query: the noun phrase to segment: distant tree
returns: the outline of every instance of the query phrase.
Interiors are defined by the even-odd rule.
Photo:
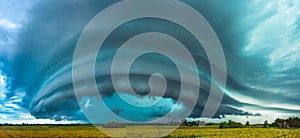
[[[286,121],[283,119],[277,118],[274,122],[273,124],[272,122],[272,126],[277,127],[279,126],[277,125],[284,123]]]
[[[248,120],[245,125],[245,126],[249,127],[247,126],[250,126],[250,124]]]
[[[227,128],[227,122],[221,122],[219,126],[220,129],[225,128]]]
[[[189,121],[186,119],[185,119],[181,121],[181,126],[198,126],[200,122],[202,123],[204,122],[199,121]],[[174,121],[173,124],[175,123]],[[179,122],[178,121],[178,123],[179,123]],[[204,123],[204,124],[205,124],[206,123]]]
[[[228,126],[231,128],[242,128],[243,127],[242,123],[238,122],[235,122],[231,120],[228,121]]]
[[[239,122],[235,122],[231,120],[229,120],[227,124],[227,122],[224,122],[220,123],[219,128],[243,128],[244,127],[242,123]]]
[[[196,121],[192,121],[191,124],[193,126],[198,126],[198,123]]]
[[[263,127],[266,128],[268,128],[269,125],[267,120],[265,121],[264,122]]]
[[[291,127],[297,127],[295,128],[300,127],[300,119],[297,117],[289,117],[286,121],[290,126]]]

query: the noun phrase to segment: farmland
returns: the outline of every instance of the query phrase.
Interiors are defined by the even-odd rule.
[[[165,137],[227,137],[286,137],[300,137],[300,129],[290,129],[268,128],[242,128],[222,129],[218,129],[218,126],[207,126],[205,127],[181,127],[177,129],[167,136]],[[59,126],[46,125],[42,126],[0,126],[0,137],[61,137],[108,137],[107,135],[100,131],[92,125],[68,126]],[[152,126],[127,126],[125,131],[125,128],[120,128],[110,129],[110,131],[114,131],[121,137],[126,137],[126,134],[130,133],[131,137],[151,137],[156,136],[158,130],[167,130],[170,127],[166,126],[161,126],[157,129]]]

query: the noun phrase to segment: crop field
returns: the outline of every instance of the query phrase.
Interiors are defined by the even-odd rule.
[[[207,126],[205,127],[182,127],[178,128],[174,131],[165,137],[182,137],[180,138],[189,137],[216,137],[220,138],[237,137],[252,137],[254,138],[283,137],[300,138],[300,129],[295,129],[263,128],[242,128],[222,129],[218,129],[218,126]],[[0,126],[0,138],[11,137],[73,137],[107,137],[109,136],[100,131],[92,125],[70,126],[53,126],[50,125],[46,126]],[[113,132],[118,134],[119,137],[126,137],[129,132],[131,137],[156,137],[158,132],[161,131],[171,129],[167,126],[154,127],[152,126],[128,126],[125,128],[120,128],[108,129]]]

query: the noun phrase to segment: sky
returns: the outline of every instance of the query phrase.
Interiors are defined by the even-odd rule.
[[[139,63],[151,66],[145,72],[165,72],[168,83],[167,94],[161,97],[153,96],[138,97],[125,92],[115,92],[111,85],[111,80],[103,70],[110,67],[109,61],[116,48],[136,34],[151,31],[162,32],[173,36],[186,45],[192,51],[197,63],[202,84],[199,93],[202,97],[198,99],[197,104],[189,118],[199,118],[208,95],[210,83],[216,83],[211,80],[210,68],[206,53],[201,49],[195,49],[196,41],[188,32],[177,25],[169,22],[150,18],[131,21],[118,27],[109,37],[104,44],[103,55],[98,55],[96,65],[98,69],[96,73],[97,86],[101,91],[102,99],[88,92],[77,101],[72,84],[72,58],[76,44],[82,31],[89,21],[100,12],[109,6],[119,1],[115,0],[96,0],[82,1],[78,0],[70,1],[51,0],[35,1],[25,0],[21,2],[14,0],[1,0],[0,13],[0,123],[87,123],[89,115],[95,115],[98,117],[93,121],[101,123],[113,120],[100,108],[104,108],[103,102],[116,114],[126,119],[141,122],[158,118],[171,111],[175,118],[185,112],[185,100],[180,104],[176,103],[176,97],[179,88],[178,84],[174,78],[178,77],[178,72],[162,66],[175,66],[172,62],[160,55],[150,54],[140,58],[132,65],[133,73],[138,72],[143,67]],[[259,0],[247,1],[225,0],[181,0],[195,9],[204,16],[211,25],[219,38],[224,52],[227,68],[227,85],[222,89],[224,96],[219,109],[210,121],[219,122],[231,119],[242,122],[261,123],[265,120],[271,122],[278,117],[285,118],[292,116],[300,116],[300,55],[300,3],[296,0],[287,0],[269,1]],[[148,74],[133,75],[132,87],[140,93],[148,91]],[[121,100],[119,96],[132,101],[139,106],[152,101],[157,103],[147,108],[131,106]],[[89,91],[83,80],[82,89]],[[159,64],[152,65],[153,60]],[[89,112],[87,116],[82,112]],[[100,25],[105,29],[106,25]]]

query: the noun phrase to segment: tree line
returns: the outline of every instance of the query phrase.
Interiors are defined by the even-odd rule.
[[[291,117],[287,119],[283,119],[277,118],[273,123],[269,124],[267,120],[262,124],[252,124],[252,126],[248,120],[245,124],[240,123],[242,122],[237,122],[230,120],[227,122],[222,122],[219,124],[219,128],[235,128],[252,127],[261,127],[266,128],[271,127],[288,128],[292,127],[295,128],[300,128],[300,119],[297,117]]]

